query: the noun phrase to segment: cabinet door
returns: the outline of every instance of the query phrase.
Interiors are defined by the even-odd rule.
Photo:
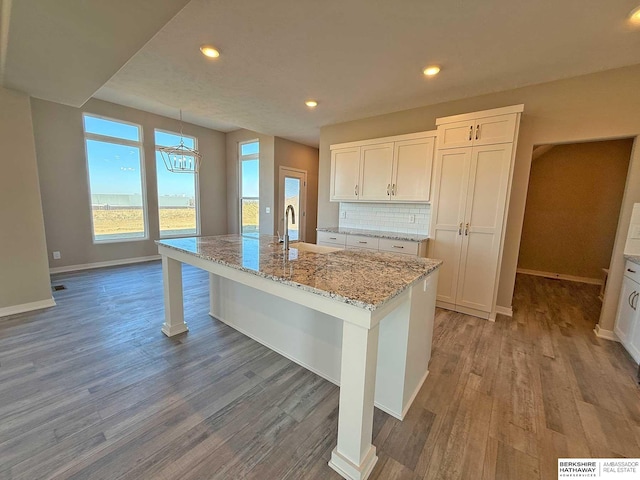
[[[438,301],[454,304],[456,298],[460,255],[462,242],[462,224],[464,219],[471,154],[471,148],[439,150],[436,156],[433,202],[432,206],[429,248],[429,256],[443,260],[443,264],[440,268],[438,281],[437,296]]]
[[[366,201],[387,201],[390,199],[393,158],[393,143],[382,143],[384,144],[367,145],[361,147],[361,168],[358,199]]]
[[[358,200],[358,186],[360,171],[360,147],[354,147],[344,149],[332,150],[331,157],[330,200],[334,201],[349,200]]]
[[[623,279],[622,287],[619,299],[618,309],[614,331],[620,340],[627,349],[632,340],[631,334],[634,321],[636,314],[634,307],[637,302],[636,295],[640,290],[639,285],[629,278],[625,276]]]
[[[475,127],[475,123],[472,119],[465,121],[440,125],[438,128],[438,149],[457,148],[471,146],[473,142]]]
[[[433,162],[434,137],[394,142],[394,154],[391,201],[420,201],[427,202],[430,198],[431,175]]]
[[[471,155],[471,163],[469,175],[463,231],[463,239],[456,304],[488,313],[492,311],[493,305],[506,201],[511,162],[512,144],[500,144],[491,146],[473,147]]]
[[[513,142],[514,138],[517,114],[502,115],[482,118],[476,120],[474,129],[473,140],[473,145],[476,146]]]

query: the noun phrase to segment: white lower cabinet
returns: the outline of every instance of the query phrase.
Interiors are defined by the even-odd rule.
[[[614,331],[617,336],[623,345],[632,356],[636,362],[640,362],[640,316],[638,312],[638,306],[640,295],[640,267],[632,262],[627,261],[622,287],[620,295],[616,320]]]
[[[376,251],[423,257],[426,257],[427,245],[426,240],[422,241],[396,240],[387,238],[348,234],[343,234],[319,231],[317,234],[317,245],[339,248],[372,250]]]

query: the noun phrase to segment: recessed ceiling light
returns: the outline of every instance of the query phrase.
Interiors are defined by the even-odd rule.
[[[318,104],[318,102],[314,100],[308,100],[305,102],[306,106],[307,106],[311,108],[315,108]]]
[[[211,46],[207,45],[204,45],[200,47],[200,51],[206,56],[212,58],[216,58],[220,56],[220,54],[218,50]]]
[[[423,74],[426,76],[433,76],[439,73],[440,72],[440,68],[441,67],[433,65],[435,66],[430,66],[426,67],[423,71]]]
[[[629,14],[629,21],[635,24],[640,24],[640,6],[636,8]]]

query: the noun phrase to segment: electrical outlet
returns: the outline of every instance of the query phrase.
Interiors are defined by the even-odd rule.
[[[347,215],[346,214],[347,212],[343,210],[343,211],[340,212],[340,218],[344,218],[342,219],[346,218]]]
[[[59,260],[61,259],[61,255],[60,251],[53,251],[53,259],[55,260]]]
[[[413,215],[409,215],[409,223],[415,223],[415,215],[411,214]]]
[[[267,214],[271,213],[271,209],[270,207],[266,207],[265,209],[265,213]]]

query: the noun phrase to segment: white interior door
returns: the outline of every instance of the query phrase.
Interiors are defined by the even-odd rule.
[[[434,186],[433,204],[429,244],[429,256],[444,260],[439,272],[437,295],[437,301],[455,304],[457,289],[460,254],[462,243],[462,225],[465,215],[465,201],[467,197],[468,182],[471,154],[471,148],[439,150],[436,159],[436,168]]]
[[[512,144],[500,144],[473,148],[471,158],[465,214],[462,251],[460,261],[459,279],[456,304],[489,313],[492,309],[504,215],[511,160]]]
[[[292,216],[289,214],[289,220],[288,229],[290,241],[305,241],[306,211],[307,174],[305,170],[300,170],[287,167],[280,167],[279,172],[279,212],[280,218],[278,222],[278,231],[280,235],[284,235],[284,226],[285,210],[288,205],[293,205],[295,213],[295,223],[292,222]]]

